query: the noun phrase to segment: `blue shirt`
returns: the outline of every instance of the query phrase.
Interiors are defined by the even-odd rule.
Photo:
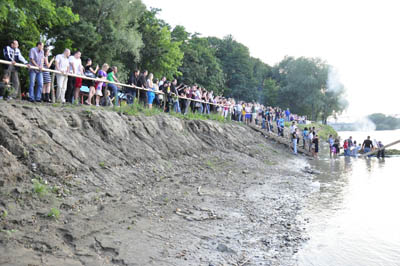
[[[30,50],[29,57],[30,60],[34,60],[36,63],[38,67],[43,67],[44,59],[44,51],[42,50],[40,50],[36,47],[35,47]],[[31,62],[30,61],[30,65],[34,66],[35,65]]]

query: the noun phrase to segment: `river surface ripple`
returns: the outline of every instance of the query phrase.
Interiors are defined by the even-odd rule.
[[[306,206],[299,219],[309,219],[309,223],[306,229],[309,234],[310,238],[299,251],[297,258],[297,265],[303,266],[400,266],[400,157],[385,158],[385,160],[374,158],[346,158],[330,159],[324,158],[310,162],[311,167],[323,172],[313,178],[315,192],[307,199]]]

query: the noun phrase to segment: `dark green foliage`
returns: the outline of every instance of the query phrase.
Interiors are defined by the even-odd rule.
[[[344,93],[344,88],[342,84],[337,84],[334,89],[328,88],[328,79],[330,67],[327,63],[318,58],[308,58],[302,57],[298,58],[290,57],[286,57],[280,63],[273,68],[272,72],[272,76],[278,83],[280,87],[277,104],[283,108],[290,108],[293,113],[307,115],[310,120],[321,120],[325,123],[328,116],[335,113],[340,113],[346,106],[346,102],[340,100]]]
[[[202,37],[197,33],[192,34],[186,31],[184,27],[179,25],[172,29],[168,23],[157,17],[160,10],[153,8],[148,10],[141,0],[1,0],[0,5],[0,43],[3,48],[12,39],[19,40],[23,55],[27,57],[28,50],[34,46],[37,41],[42,40],[55,47],[53,55],[60,53],[66,48],[81,50],[83,60],[89,57],[93,59],[94,65],[106,63],[118,66],[119,70],[118,76],[122,82],[126,81],[127,74],[136,68],[149,70],[157,79],[166,76],[169,80],[176,78],[188,85],[196,84],[209,90],[213,90],[216,95],[223,95],[248,102],[255,101],[271,106],[289,107],[294,113],[305,114],[311,119],[326,122],[328,116],[340,113],[346,106],[346,102],[342,100],[344,89],[343,85],[339,85],[335,90],[328,90],[327,85],[330,66],[318,58],[301,58],[286,57],[280,63],[273,67],[250,55],[249,49],[229,35],[222,39],[214,37]],[[26,80],[25,71],[21,71],[22,85]]]
[[[142,70],[146,69],[157,77],[165,76],[170,80],[174,77],[182,75],[178,70],[178,67],[182,64],[183,54],[180,48],[181,42],[179,41],[174,41],[171,37],[171,33],[169,25],[162,20],[156,18],[156,14],[160,10],[156,9],[152,9],[149,11],[145,11],[142,15],[139,21],[139,30],[141,33],[144,46],[140,53],[141,59],[139,65]]]
[[[392,116],[387,116],[381,113],[375,113],[368,116],[368,117],[376,126],[376,130],[390,130],[399,129],[400,127],[400,118],[396,118]]]

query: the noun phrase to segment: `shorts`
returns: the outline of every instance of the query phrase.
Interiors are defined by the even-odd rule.
[[[246,114],[245,117],[247,119],[251,119],[252,118],[251,114]]]
[[[98,96],[103,96],[102,91],[102,89],[96,89],[95,95]]]
[[[82,86],[82,78],[76,78],[75,81],[75,88],[81,88]]]

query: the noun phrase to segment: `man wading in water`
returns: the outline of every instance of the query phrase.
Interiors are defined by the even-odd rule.
[[[374,147],[372,141],[370,140],[370,136],[368,136],[366,140],[365,139],[362,145],[362,150],[363,148],[364,153],[366,153],[370,152],[373,147]],[[371,155],[367,156],[370,157],[370,156]]]

